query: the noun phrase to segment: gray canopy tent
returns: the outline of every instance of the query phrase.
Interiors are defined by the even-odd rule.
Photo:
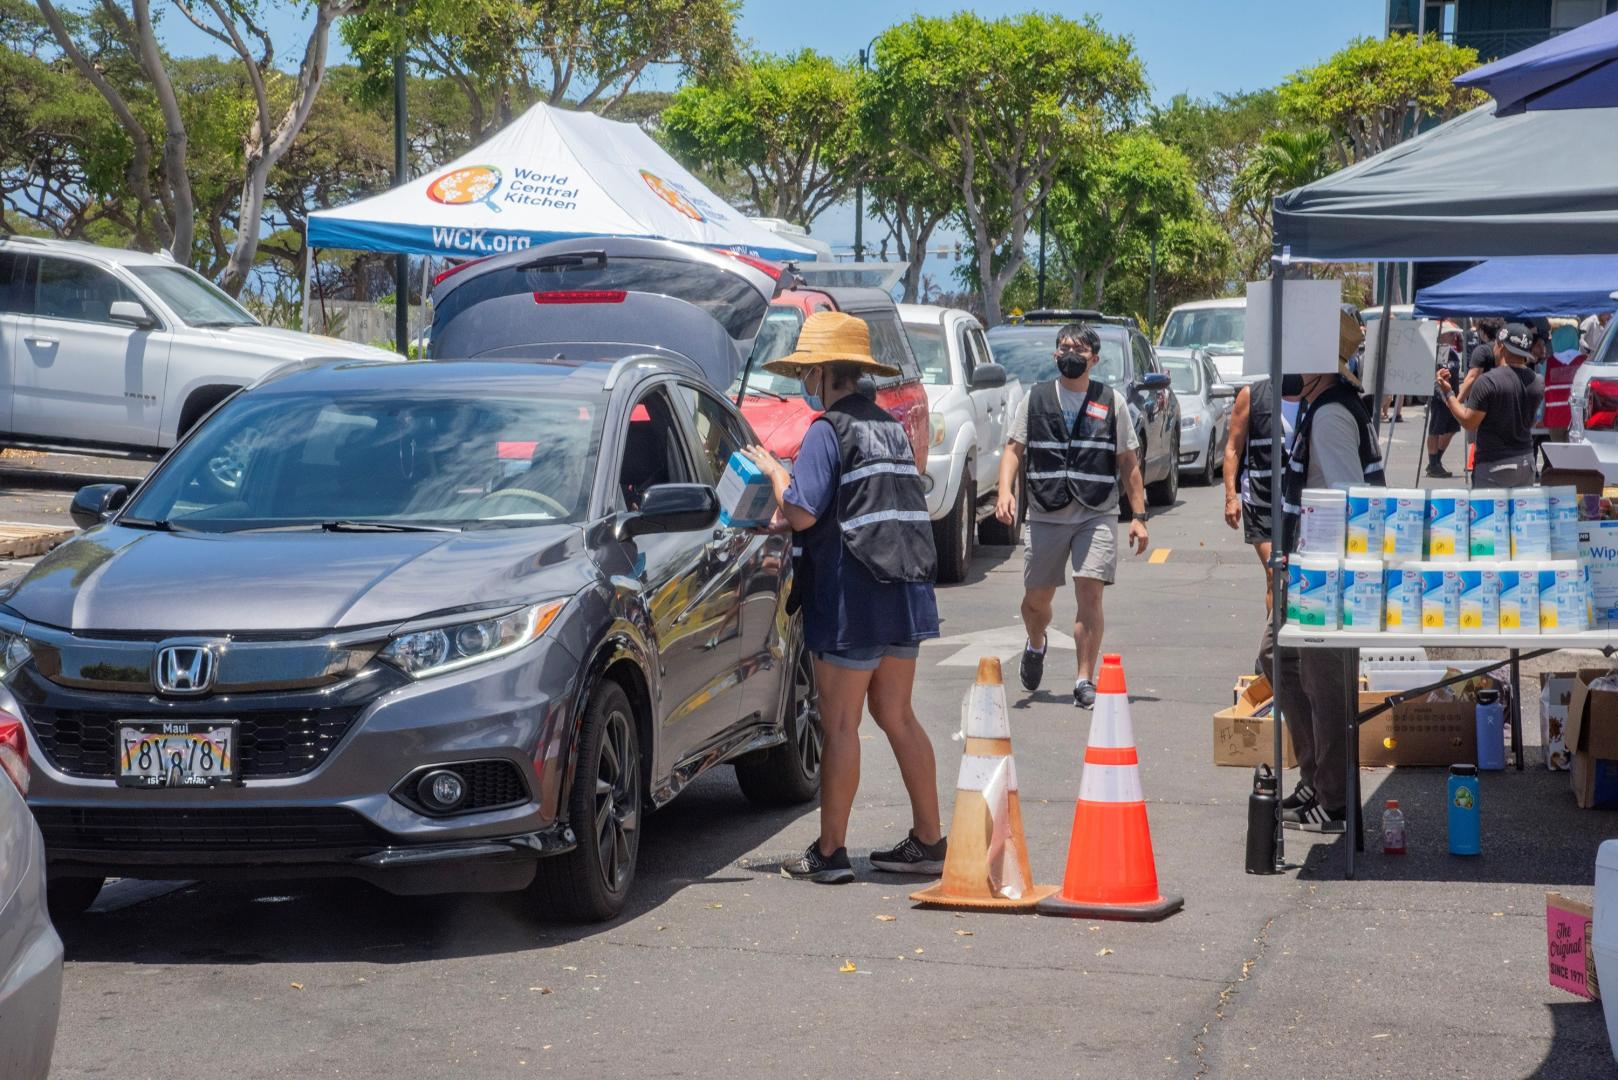
[[[1497,256],[1594,254],[1618,252],[1618,144],[1605,136],[1618,122],[1618,107],[1531,110],[1500,116],[1491,102],[1362,162],[1274,199],[1271,277],[1284,294],[1287,269],[1292,262],[1378,262],[1492,258]],[[1283,514],[1272,515],[1273,639],[1278,642],[1285,615],[1282,601]],[[1279,386],[1284,303],[1270,304],[1269,377]],[[1271,506],[1282,507],[1282,469],[1271,476]],[[1278,777],[1281,770],[1282,727],[1275,724],[1274,760]],[[1374,401],[1382,397],[1382,370],[1378,370]],[[1384,351],[1389,318],[1380,320]],[[1278,839],[1276,868],[1284,861]],[[1384,317],[1391,298],[1384,289]],[[1281,665],[1271,664],[1278,682]]]

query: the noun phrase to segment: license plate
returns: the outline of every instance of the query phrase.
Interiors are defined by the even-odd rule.
[[[237,722],[211,720],[196,722],[129,722],[118,725],[118,785],[134,787],[206,787],[233,782],[237,773]]]

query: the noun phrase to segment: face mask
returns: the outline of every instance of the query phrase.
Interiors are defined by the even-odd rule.
[[[1083,376],[1088,369],[1089,361],[1081,357],[1058,354],[1056,361],[1059,372],[1063,377],[1075,379]]]
[[[1283,397],[1299,397],[1303,391],[1303,376],[1299,374],[1287,374],[1282,377],[1281,389]]]
[[[807,376],[801,379],[802,391],[805,402],[812,411],[823,412],[825,408],[824,402],[819,394],[811,393],[808,386]]]

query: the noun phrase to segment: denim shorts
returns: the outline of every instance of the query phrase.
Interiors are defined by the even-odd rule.
[[[815,658],[825,663],[842,668],[863,671],[874,671],[879,667],[882,660],[889,657],[904,660],[915,660],[919,655],[919,646],[914,644],[894,644],[888,645],[854,647],[835,651],[818,651],[813,654]]]

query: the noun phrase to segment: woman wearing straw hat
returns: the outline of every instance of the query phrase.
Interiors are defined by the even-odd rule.
[[[858,729],[866,703],[895,753],[912,806],[913,828],[899,845],[870,855],[876,869],[910,873],[941,874],[946,846],[941,834],[934,751],[910,704],[920,640],[938,635],[938,617],[933,591],[936,557],[923,489],[907,433],[900,423],[856,389],[861,376],[901,374],[870,356],[869,330],[861,319],[839,312],[817,312],[805,320],[794,353],[764,365],[771,372],[801,378],[807,404],[824,412],[809,427],[792,471],[759,446],[745,451],[770,479],[783,519],[796,533],[795,587],[801,599],[805,641],[813,656],[825,742],[822,759],[821,832],[802,856],[782,866],[786,876],[823,883],[845,883],[855,878],[846,851],[847,824],[859,780],[860,752]]]

